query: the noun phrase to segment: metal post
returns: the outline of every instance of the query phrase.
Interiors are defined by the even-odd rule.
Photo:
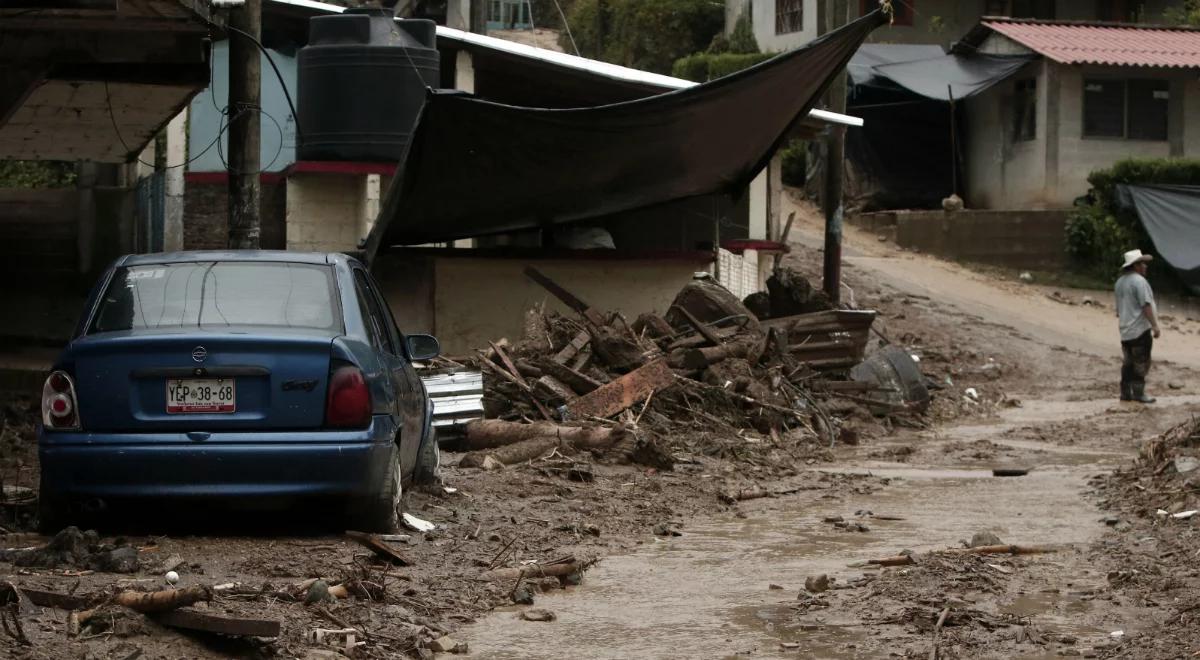
[[[230,116],[228,135],[229,144],[228,175],[229,221],[229,247],[236,249],[258,249],[260,245],[260,201],[261,197],[260,180],[261,161],[260,150],[261,63],[259,50],[255,42],[261,38],[261,0],[246,0],[242,6],[231,10],[229,20],[229,91],[228,107]]]
[[[825,219],[825,236],[823,282],[824,291],[835,305],[840,302],[843,204],[844,126],[831,124],[826,137],[825,185],[821,200]],[[844,72],[839,74],[829,89],[829,109],[833,112],[844,113],[846,106],[846,80]],[[828,0],[828,32],[834,31],[846,23],[849,6],[848,0]]]

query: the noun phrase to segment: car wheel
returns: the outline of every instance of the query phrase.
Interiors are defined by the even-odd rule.
[[[413,478],[414,483],[419,484],[436,483],[439,477],[440,455],[436,429],[431,428],[429,434],[424,440],[419,450]]]
[[[378,533],[393,533],[399,528],[402,512],[402,495],[400,457],[398,448],[392,444],[386,475],[378,493],[366,498],[350,517],[362,531]]]

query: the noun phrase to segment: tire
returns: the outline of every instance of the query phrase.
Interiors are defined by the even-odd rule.
[[[419,449],[413,479],[413,484],[426,484],[435,483],[439,480],[440,454],[436,429],[431,427]]]
[[[399,449],[393,444],[389,455],[388,466],[384,479],[377,493],[357,501],[358,505],[351,510],[349,518],[358,530],[374,533],[394,533],[400,525],[402,512],[402,495],[400,456]]]

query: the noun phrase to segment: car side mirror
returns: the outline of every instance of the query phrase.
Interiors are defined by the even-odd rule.
[[[407,343],[409,355],[411,359],[421,361],[434,359],[440,355],[440,344],[436,338],[430,335],[418,334],[407,336]]]

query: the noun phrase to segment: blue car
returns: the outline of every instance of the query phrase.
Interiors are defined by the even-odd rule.
[[[118,501],[170,498],[284,502],[300,498],[335,498],[346,505],[350,528],[392,532],[399,521],[402,489],[410,483],[435,479],[439,461],[430,400],[412,362],[436,358],[440,347],[433,336],[401,334],[375,281],[359,261],[341,254],[258,251],[197,251],[121,257],[95,285],[76,331],[45,382],[41,399],[42,425],[39,433],[41,528],[52,531]]]

